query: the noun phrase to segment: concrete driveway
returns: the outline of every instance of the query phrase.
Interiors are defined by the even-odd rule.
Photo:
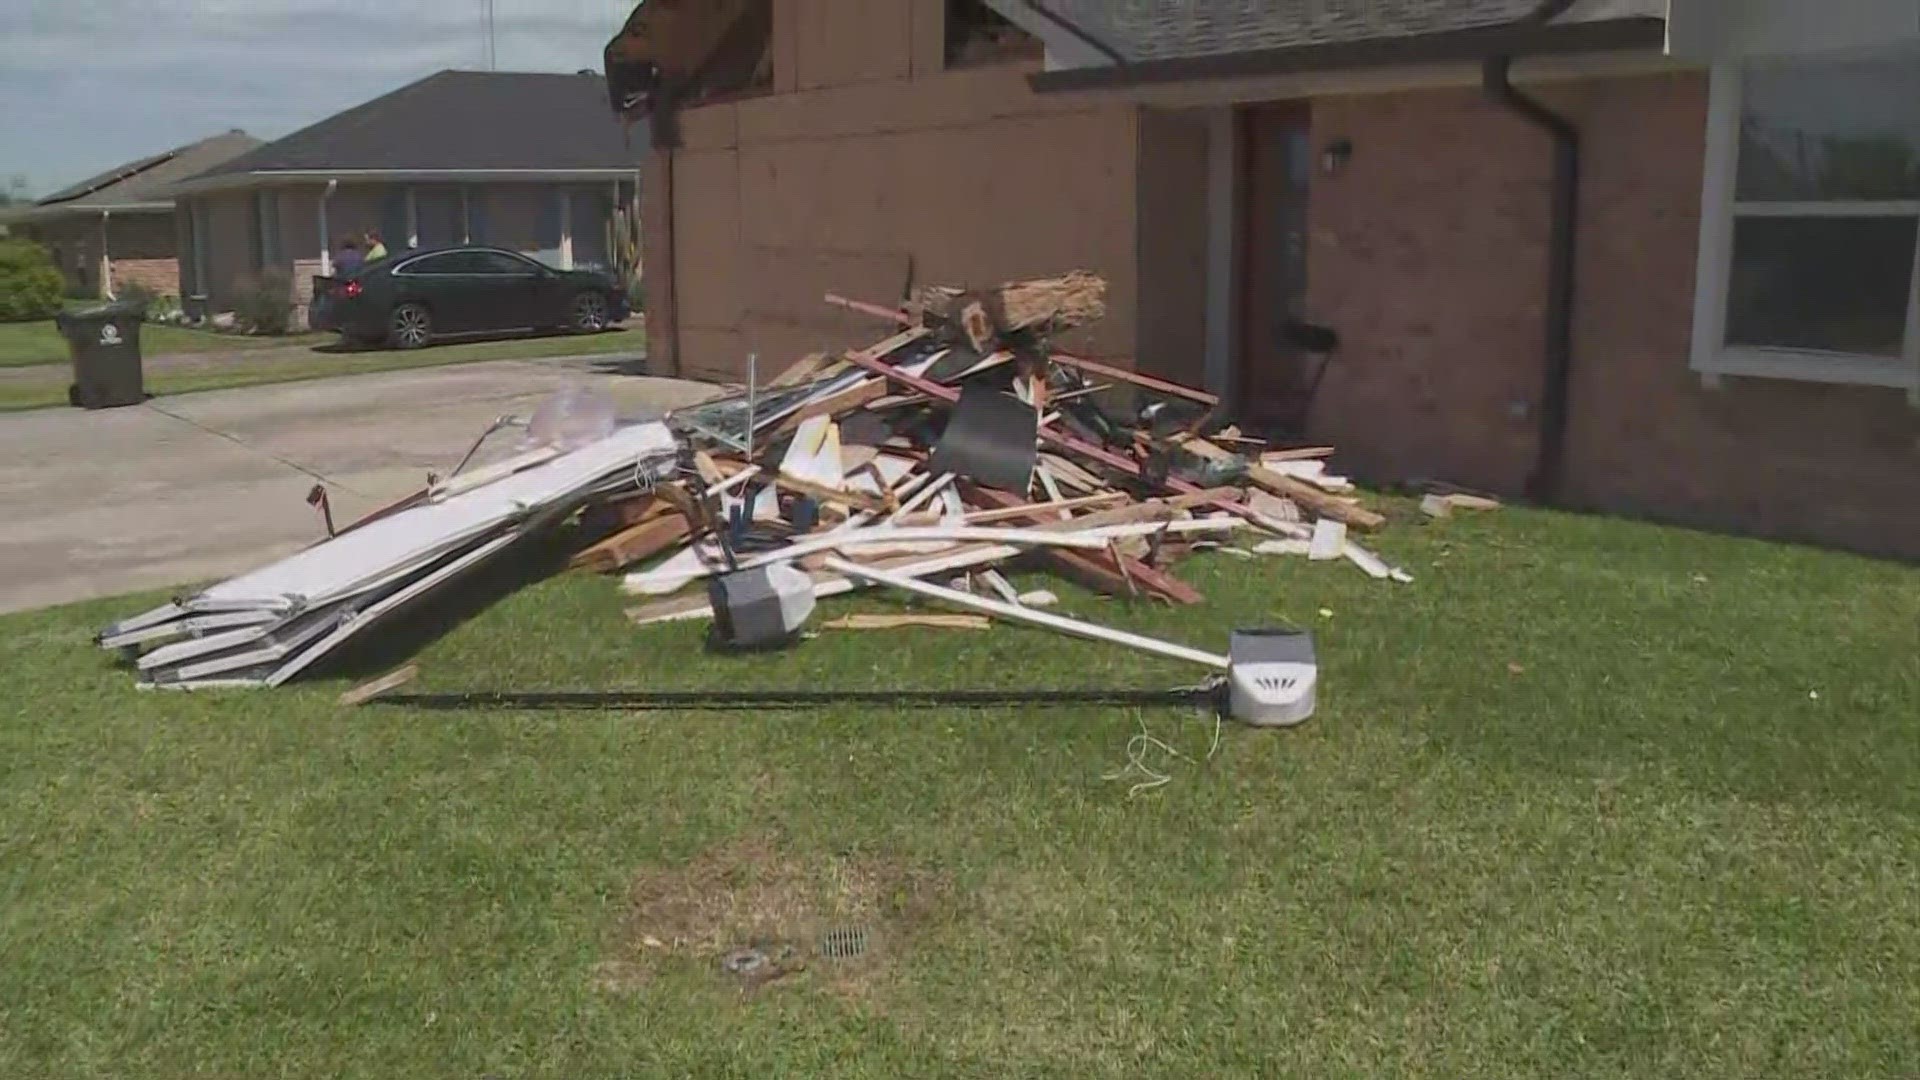
[[[428,470],[447,472],[494,419],[504,414],[530,415],[542,398],[570,384],[604,389],[626,417],[652,414],[714,395],[713,386],[676,380],[605,374],[583,361],[498,361],[155,398],[142,406],[92,412],[54,409],[0,416],[0,613],[229,576],[302,547],[325,534],[319,516],[303,500],[316,481],[327,485],[339,525],[421,488]]]

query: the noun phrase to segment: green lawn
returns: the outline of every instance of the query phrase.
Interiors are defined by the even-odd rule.
[[[87,638],[151,596],[0,619],[11,716],[0,745],[0,1076],[145,1076],[1138,1075],[1911,1077],[1920,1042],[1920,570],[1841,555],[1585,517],[1513,510],[1431,525],[1401,524],[1381,543],[1420,579],[1388,588],[1345,566],[1204,558],[1181,571],[1213,599],[1191,610],[1130,607],[1066,590],[1069,611],[1219,649],[1229,627],[1293,620],[1315,626],[1324,672],[1319,715],[1294,732],[1226,729],[1208,762],[1209,724],[1168,712],[830,709],[793,715],[455,715],[332,706],[346,680],[419,654],[423,688],[1166,685],[1196,672],[1038,630],[827,632],[787,654],[741,659],[704,654],[699,626],[632,629],[612,582],[580,575],[461,588],[458,605],[325,680],[274,693],[141,693]],[[867,959],[825,962],[749,993],[716,969],[718,952],[755,934],[800,938],[846,923],[874,931]],[[1111,773],[1140,723],[1198,760],[1171,762],[1172,783],[1136,798]],[[823,603],[827,613],[892,606],[869,596]]]
[[[262,348],[323,344],[334,339],[332,334],[306,334],[275,338],[215,333],[208,331],[157,324],[142,326],[141,341],[143,354],[150,356],[247,351]],[[25,323],[0,323],[0,367],[15,367],[68,362],[68,347],[52,320]]]
[[[339,352],[312,350],[292,361],[280,356],[253,364],[243,362],[214,369],[148,370],[145,387],[150,394],[161,395],[488,360],[519,359],[632,352],[644,348],[644,330],[617,330],[587,336],[559,335],[437,345],[413,351],[378,350]],[[46,379],[18,380],[0,379],[0,412],[66,405],[68,380],[64,374]],[[251,343],[263,341],[282,345],[310,343],[331,349],[337,341],[332,334],[275,339],[235,338],[161,327],[143,329],[143,355],[161,355],[145,336],[151,329]]]

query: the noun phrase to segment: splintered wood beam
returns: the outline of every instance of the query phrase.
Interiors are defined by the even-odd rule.
[[[694,531],[685,515],[676,514],[644,522],[616,534],[576,554],[569,562],[569,568],[609,573],[650,557],[694,537]]]
[[[917,299],[926,312],[940,318],[964,322],[967,308],[978,301],[998,332],[1011,332],[1031,328],[1066,328],[1095,322],[1106,315],[1106,280],[1095,273],[1077,270],[1056,277],[1009,282],[985,289],[962,289],[945,286],[932,286],[922,290]]]

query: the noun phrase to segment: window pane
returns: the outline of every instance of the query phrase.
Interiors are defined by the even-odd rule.
[[[1900,357],[1911,294],[1917,219],[1892,217],[1824,218],[1736,217],[1728,302],[1727,343],[1733,345],[1807,349]]]
[[[459,264],[460,255],[456,254],[446,254],[419,259],[409,264],[405,269],[405,273],[426,274],[451,274],[464,272],[466,268]]]
[[[534,269],[523,261],[501,253],[481,251],[471,253],[470,257],[474,263],[473,270],[479,273],[497,275],[530,275]]]
[[[1744,75],[1737,199],[1745,201],[1895,200],[1920,198],[1920,56],[1906,55],[1787,61],[1752,65]]]

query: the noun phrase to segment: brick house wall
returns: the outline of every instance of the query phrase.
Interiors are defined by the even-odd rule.
[[[1575,82],[1538,91],[1542,99],[1571,118],[1584,136],[1581,219],[1566,497],[1577,505],[1721,529],[1827,542],[1874,552],[1920,557],[1920,416],[1897,390],[1735,379],[1709,390],[1689,368],[1707,100],[1706,76],[1690,72]],[[1337,136],[1352,139],[1356,151],[1342,175],[1315,177],[1310,210],[1310,312],[1339,329],[1344,342],[1315,407],[1314,433],[1341,446],[1343,466],[1380,480],[1431,477],[1517,493],[1536,454],[1550,145],[1542,133],[1463,88],[1314,100],[1314,145]]]
[[[987,283],[1084,267],[1108,276],[1110,317],[1067,343],[1092,352],[1130,357],[1135,341],[1137,109],[1119,105],[1090,105],[1036,96],[1025,83],[1037,64],[1019,61],[948,70],[944,58],[944,5],[938,0],[774,0],[773,94],[685,110],[681,117],[683,148],[650,154],[642,179],[652,363],[663,373],[738,380],[750,351],[779,366],[808,352],[871,343],[880,326],[821,304],[829,290],[886,302],[929,282]]]

